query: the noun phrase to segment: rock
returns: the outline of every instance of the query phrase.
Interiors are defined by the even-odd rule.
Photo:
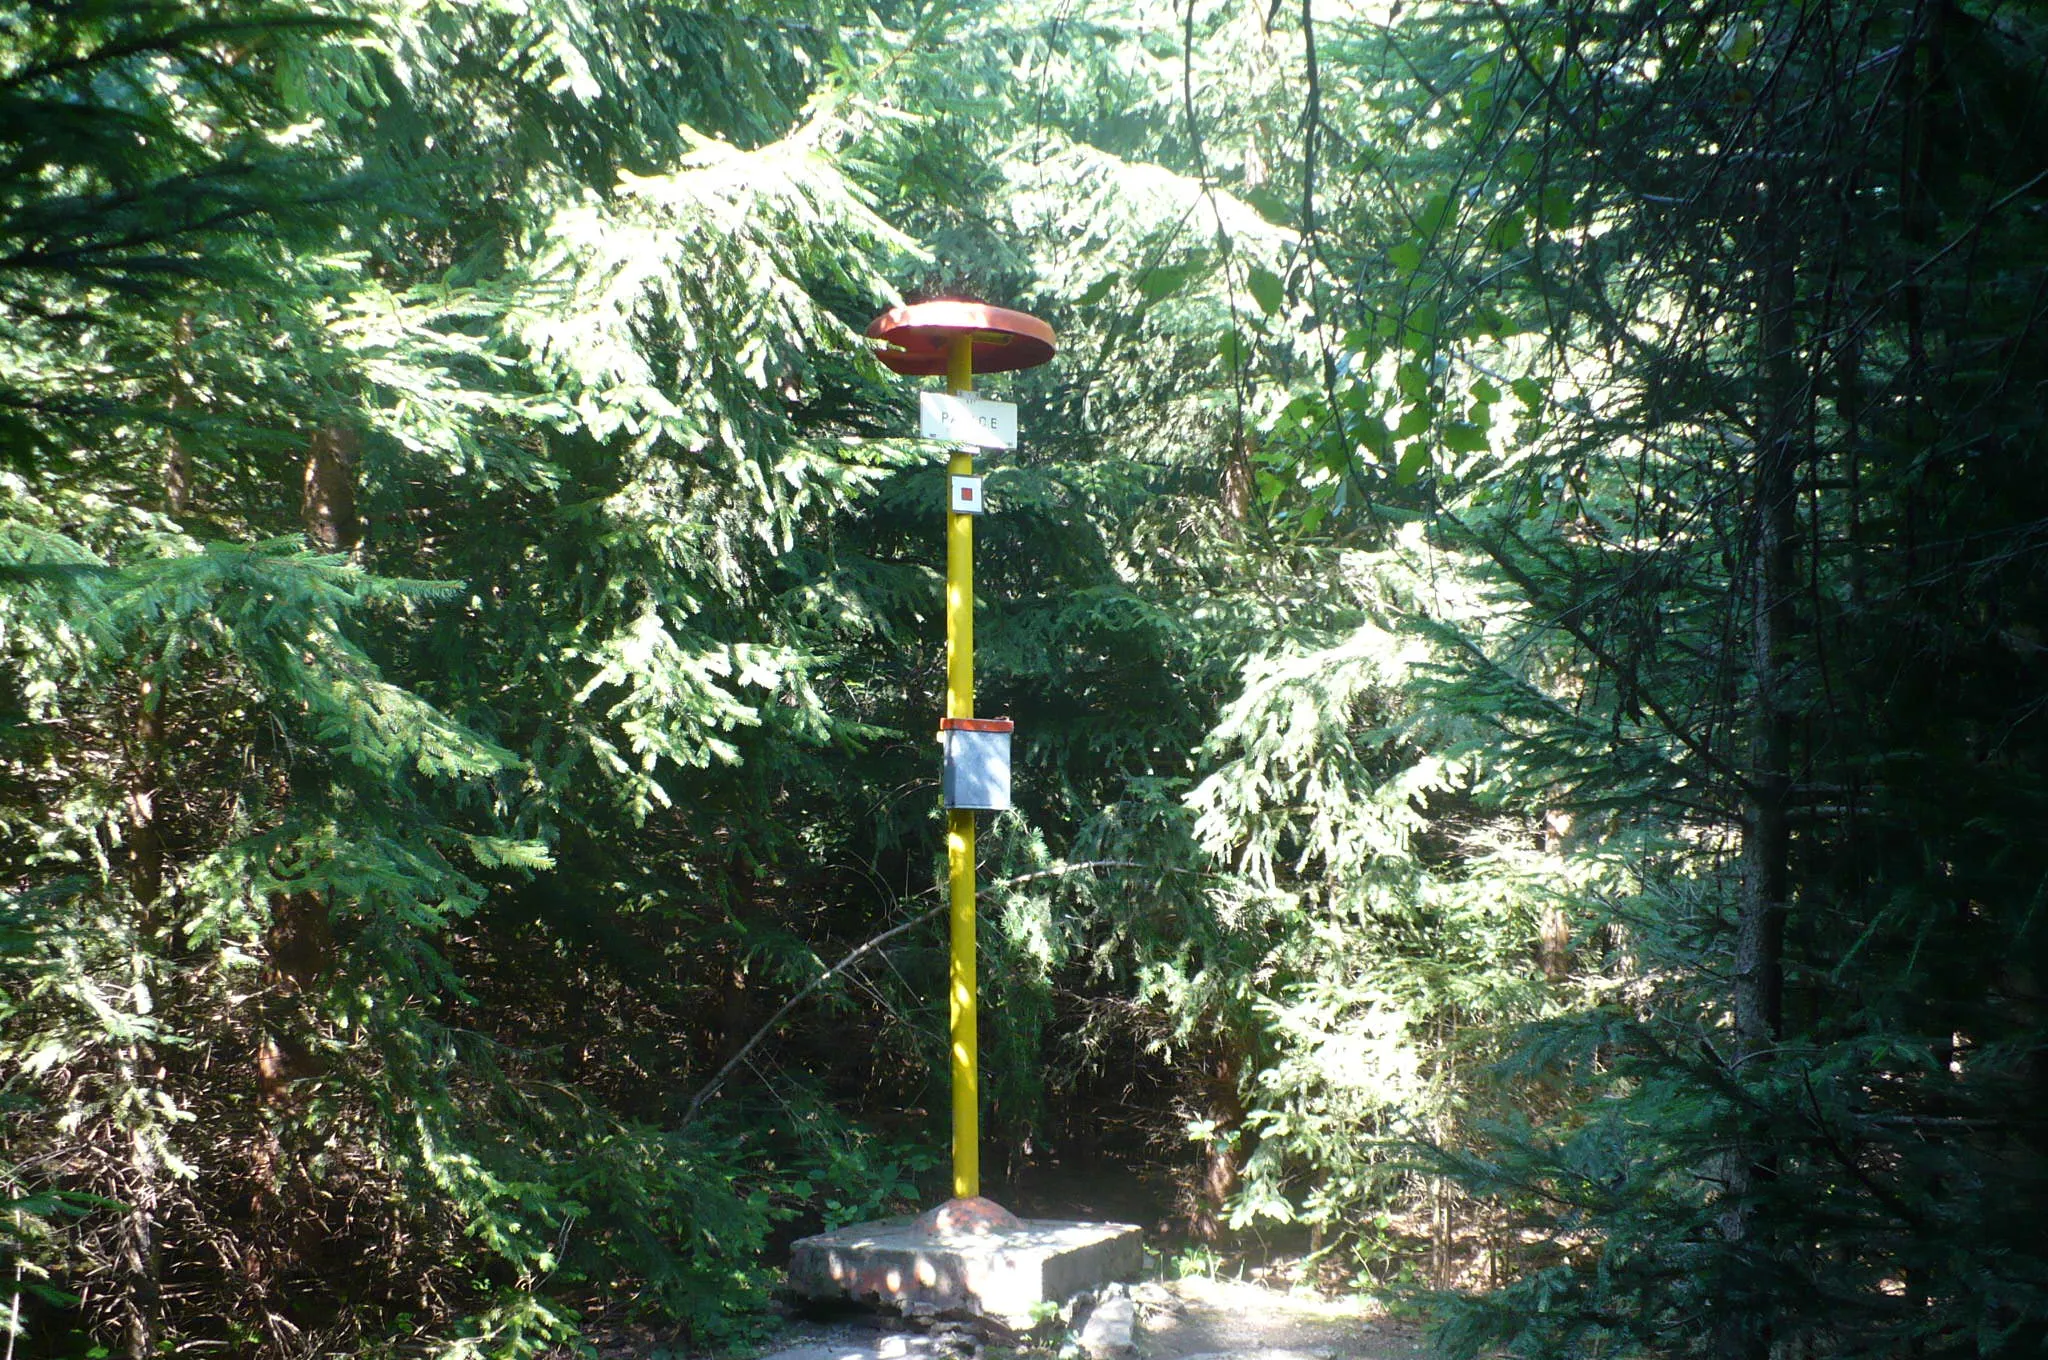
[[[1115,1295],[1102,1299],[1090,1313],[1077,1339],[1080,1349],[1092,1360],[1119,1360],[1135,1351],[1134,1329],[1135,1313],[1132,1299],[1126,1295]]]
[[[1170,1325],[1186,1313],[1186,1305],[1167,1288],[1157,1282],[1149,1281],[1134,1286],[1130,1292],[1135,1305],[1139,1328],[1144,1329]]]

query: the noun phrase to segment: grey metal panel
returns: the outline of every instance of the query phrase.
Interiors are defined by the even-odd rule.
[[[943,784],[944,804],[949,809],[1002,811],[1010,808],[1011,764],[1011,733],[952,729],[944,732],[945,752]]]

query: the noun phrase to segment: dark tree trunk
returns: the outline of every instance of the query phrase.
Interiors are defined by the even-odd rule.
[[[194,400],[186,367],[193,335],[191,313],[180,314],[174,330],[175,347],[169,404],[172,420],[163,474],[165,511],[174,517],[186,513],[190,500],[191,467],[183,433],[178,427],[184,413],[193,408]]]
[[[1735,934],[1733,991],[1734,1055],[1739,1074],[1767,1057],[1782,1038],[1785,919],[1790,891],[1790,817],[1794,700],[1790,683],[1796,633],[1797,502],[1801,457],[1794,307],[1797,281],[1790,242],[1777,239],[1773,224],[1780,193],[1774,185],[1762,194],[1756,226],[1763,238],[1759,371],[1763,381],[1763,405],[1751,492],[1751,549],[1746,601],[1751,642],[1748,662],[1751,684],[1743,818],[1742,873]],[[1739,1278],[1763,1268],[1756,1259],[1766,1247],[1754,1240],[1753,1196],[1775,1173],[1776,1155],[1759,1132],[1740,1131],[1728,1156],[1721,1230],[1731,1248],[1749,1259],[1736,1267]],[[1773,1328],[1760,1300],[1724,1298],[1717,1346],[1724,1360],[1768,1360]]]
[[[1196,1064],[1200,1113],[1214,1129],[1212,1139],[1205,1145],[1190,1208],[1190,1225],[1196,1237],[1206,1243],[1220,1242],[1227,1233],[1226,1203],[1239,1186],[1245,1158],[1244,1133],[1245,1108],[1240,1090],[1246,1056],[1244,1043],[1234,1034],[1224,1031],[1208,1058]]]
[[[288,1098],[293,1083],[320,1070],[306,1032],[305,1001],[332,967],[333,943],[327,903],[321,894],[305,892],[271,896],[271,921],[265,933],[263,1030],[258,1042],[257,1071],[259,1091],[266,1107],[277,1107]]]
[[[330,552],[349,552],[360,542],[360,525],[356,505],[356,466],[359,442],[354,432],[344,427],[329,425],[316,430],[309,441],[303,476],[302,515],[308,534],[321,547]]]
[[[1550,901],[1539,910],[1537,949],[1538,962],[1547,981],[1555,985],[1569,981],[1573,962],[1573,939],[1570,920],[1561,905]],[[1544,812],[1539,840],[1541,850],[1554,853],[1560,851],[1571,830],[1573,818],[1569,812],[1554,809]]]
[[[1254,493],[1254,479],[1250,456],[1250,438],[1249,434],[1233,436],[1227,444],[1219,479],[1222,505],[1231,525],[1243,524],[1249,517]]]
[[[139,682],[126,803],[130,890],[135,901],[136,917],[130,982],[137,990],[150,985],[149,948],[157,930],[164,875],[164,847],[160,824],[162,761],[165,733],[161,686],[147,673]],[[124,1351],[130,1360],[145,1360],[155,1349],[160,1308],[160,1255],[156,1219],[160,1166],[150,1127],[146,1123],[115,1134],[126,1142],[117,1268],[121,1283],[120,1308]],[[139,1092],[152,1056],[140,1039],[129,1038],[120,1045],[120,1078],[126,1091]]]

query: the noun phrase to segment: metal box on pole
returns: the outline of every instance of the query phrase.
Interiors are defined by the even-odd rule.
[[[945,747],[942,784],[944,804],[947,809],[998,811],[1010,809],[1012,720],[997,718],[942,718],[940,739]]]

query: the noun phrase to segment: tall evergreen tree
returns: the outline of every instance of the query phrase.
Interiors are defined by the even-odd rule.
[[[1621,9],[1591,6],[1434,10],[1326,45],[1336,79],[1385,81],[1360,159],[1403,193],[1360,187],[1362,288],[1341,384],[1314,427],[1338,459],[1331,483],[1298,476],[1287,497],[1428,509],[1441,550],[1466,557],[1499,603],[1488,624],[1416,616],[1444,656],[1431,704],[1491,727],[1472,753],[1503,806],[1558,812],[1574,859],[1619,862],[1621,888],[1574,904],[1581,950],[1606,945],[1610,1002],[1524,1046],[1523,1101],[1581,1083],[1592,1098],[1454,1166],[1545,1234],[1545,1249],[1517,1285],[1466,1310],[1456,1341],[1560,1356],[1597,1343],[1650,1353],[2027,1354],[2042,1344],[2042,1284],[2020,1222],[2040,1196],[2039,1012],[2030,999],[2041,868],[2020,825],[2038,812],[2027,647],[2010,623],[2036,606],[2033,392],[2043,271],[2039,166],[2004,140],[2040,109],[2039,15],[2010,7],[1846,5]]]
[[[673,1022],[763,946],[745,889],[794,826],[787,802],[829,777],[803,753],[867,730],[813,675],[839,631],[800,608],[816,578],[789,555],[870,487],[896,453],[862,440],[866,360],[848,323],[888,294],[870,262],[902,247],[832,163],[859,115],[828,98],[803,114],[824,40],[802,22],[596,6],[286,9],[53,6],[9,28],[5,287],[9,592],[8,883],[30,932],[9,959],[10,1179],[15,1255],[48,1286],[23,1319],[34,1333],[114,1332],[135,1356],[187,1340],[283,1348],[312,1333],[340,1345],[414,1326],[441,1345],[515,1353],[570,1336],[583,1295],[639,1281],[642,1305],[700,1330],[719,1327],[766,1275],[749,1258],[805,1165],[830,1157],[799,1117],[764,1135],[679,1118],[700,1055],[655,1061],[662,1088],[628,1078],[665,1047],[720,1038]],[[556,1010],[530,994],[535,962],[617,998],[592,1014]],[[722,88],[665,82],[662,72],[727,47],[737,58]],[[685,963],[709,944],[714,965],[653,981],[639,948]],[[748,758],[750,779],[712,778]]]

